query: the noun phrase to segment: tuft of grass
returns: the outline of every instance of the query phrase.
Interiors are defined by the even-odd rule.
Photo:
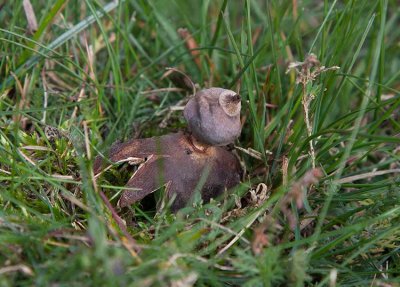
[[[399,286],[400,165],[399,108],[400,104],[399,9],[396,1],[255,1],[202,1],[195,3],[181,0],[165,1],[47,1],[30,0],[38,23],[38,30],[30,32],[21,1],[0,3],[0,151],[0,286],[46,285],[223,286]],[[186,128],[178,106],[182,106],[190,95],[173,77],[164,77],[168,67],[173,67],[189,76],[198,87],[220,86],[237,90],[243,97],[243,132],[236,145],[236,151],[246,171],[242,184],[222,198],[204,204],[198,199],[175,215],[165,210],[158,212],[152,199],[118,211],[116,204],[131,169],[125,166],[98,178],[93,175],[93,159],[98,154],[105,154],[113,141],[165,134]],[[285,74],[291,63],[304,62],[312,53],[324,67],[340,66],[338,71],[326,71],[302,86],[294,71]],[[191,51],[177,30],[185,27],[196,45]],[[313,99],[304,104],[304,96],[312,95]],[[117,221],[114,210],[124,221]],[[158,192],[154,201],[163,196]]]

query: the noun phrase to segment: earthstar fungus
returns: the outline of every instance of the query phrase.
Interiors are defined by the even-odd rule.
[[[174,212],[185,206],[189,202],[199,185],[200,180],[205,180],[200,191],[202,199],[206,202],[220,195],[226,190],[239,184],[242,173],[242,169],[236,156],[225,148],[217,145],[210,145],[201,138],[196,137],[196,134],[191,127],[192,134],[180,132],[156,137],[130,140],[124,143],[116,143],[111,146],[108,157],[112,163],[125,162],[133,159],[142,162],[125,185],[136,190],[124,190],[118,203],[121,208],[139,201],[160,188],[164,185],[167,198],[175,197],[171,207]],[[231,136],[239,129],[235,124],[230,132],[228,127],[228,137],[220,137],[214,138],[215,134],[211,134],[211,138],[218,142],[221,138],[225,141],[230,138],[225,144],[232,142],[238,135]],[[106,161],[98,155],[94,164],[94,173],[98,174],[107,167]],[[217,125],[222,121],[212,121],[208,126]],[[221,109],[212,109],[215,113],[225,112]],[[224,130],[216,126],[213,130]],[[220,92],[230,90],[219,89]],[[239,110],[235,116],[240,113],[240,105]],[[239,99],[235,98],[236,104]]]

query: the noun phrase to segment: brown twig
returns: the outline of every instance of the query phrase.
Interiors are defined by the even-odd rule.
[[[111,213],[112,216],[115,221],[124,235],[128,241],[130,245],[134,250],[130,250],[131,254],[134,254],[134,257],[140,261],[141,261],[137,253],[141,251],[141,249],[138,245],[135,240],[130,234],[127,229],[123,221],[119,216],[106,196],[103,191],[99,190],[99,194],[104,203]]]
[[[178,31],[177,31],[180,36],[185,42],[187,48],[190,52],[195,62],[199,69],[201,69],[200,52],[201,51],[197,50],[198,46],[197,43],[189,31],[185,28],[179,28]]]

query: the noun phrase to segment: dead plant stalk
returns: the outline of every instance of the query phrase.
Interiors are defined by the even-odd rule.
[[[287,73],[293,69],[296,73],[296,84],[302,84],[302,103],[304,115],[304,120],[306,125],[307,133],[308,137],[311,137],[313,133],[313,128],[311,123],[310,110],[310,105],[315,96],[314,90],[311,87],[317,76],[318,76],[324,72],[331,70],[337,70],[341,67],[335,66],[329,67],[321,66],[321,65],[317,57],[313,54],[309,54],[303,62],[292,62],[290,63],[286,72]],[[316,158],[315,153],[314,142],[311,138],[309,142],[310,150],[310,154],[313,168],[317,167],[316,166]]]

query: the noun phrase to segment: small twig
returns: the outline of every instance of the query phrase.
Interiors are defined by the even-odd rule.
[[[52,149],[44,146],[37,146],[29,145],[27,146],[22,146],[21,148],[25,150],[44,151],[53,151]]]
[[[251,148],[245,149],[241,147],[235,145],[234,148],[245,153],[246,154],[258,160],[262,161],[262,154],[256,150],[255,150]]]
[[[37,166],[35,162],[25,154],[22,152],[21,148],[17,148],[18,151],[21,156],[27,161],[31,164],[36,167]]]
[[[203,221],[215,227],[217,227],[233,235],[237,236],[240,235],[233,230],[227,227],[216,222],[211,221],[204,218],[199,218],[199,220]],[[250,243],[246,238],[240,238],[241,240],[247,244],[251,244]]]
[[[16,83],[17,89],[19,92],[21,96],[18,106],[18,110],[21,110],[29,106],[29,102],[27,99],[27,95],[30,82],[30,79],[28,75],[25,75],[25,80],[23,86],[17,75],[12,72],[10,72],[11,76],[14,77]],[[13,119],[14,123],[20,123],[22,128],[25,129],[26,125],[26,119],[21,113],[17,113],[17,114],[13,116]]]
[[[356,175],[343,178],[337,181],[338,184],[342,184],[351,182],[363,179],[371,178],[376,176],[388,174],[393,173],[400,173],[400,169],[391,169],[387,170],[384,170],[372,172],[368,172],[363,174]]]
[[[221,255],[228,250],[231,246],[237,242],[244,233],[257,219],[260,215],[262,212],[262,210],[259,210],[259,211],[255,213],[255,215],[249,222],[232,240],[223,248],[217,253],[217,257]]]
[[[110,164],[103,169],[94,176],[94,178],[98,178],[99,176],[113,167],[123,163],[128,162],[129,165],[139,165],[145,162],[145,160],[144,158],[130,157],[125,158],[125,159],[117,161],[112,164]]]
[[[130,246],[134,248],[134,251],[130,250],[131,254],[140,262],[141,261],[137,253],[141,251],[141,249],[137,244],[135,240],[129,233],[123,221],[119,216],[108,199],[103,192],[103,191],[99,190],[99,194],[104,203],[111,213],[113,218],[129,242]]]
[[[86,154],[89,161],[91,158],[91,153],[89,137],[89,132],[88,128],[87,123],[86,121],[83,121],[84,134],[85,140]]]
[[[303,94],[302,101],[304,116],[304,118],[307,130],[308,137],[311,137],[313,132],[309,115],[309,107],[311,102],[315,97],[313,94],[307,95],[306,88],[305,84],[304,86],[303,84]],[[309,142],[311,159],[312,161],[312,168],[316,168],[316,160],[314,146],[313,140],[312,138]]]
[[[184,89],[180,88],[174,88],[170,87],[172,88],[163,88],[140,92],[141,95],[145,95],[158,93],[165,92],[180,92],[185,91]]]
[[[19,271],[26,275],[31,276],[35,275],[34,274],[31,268],[26,265],[21,264],[17,264],[19,265],[8,266],[1,268],[0,269],[0,275],[3,274],[9,273],[11,272],[15,272]]]
[[[74,180],[74,177],[71,175],[65,175],[55,174],[51,174],[51,177],[55,179],[66,180]]]
[[[162,128],[166,128],[169,120],[173,114],[174,112],[183,110],[184,108],[183,103],[185,100],[183,99],[179,101],[177,101],[179,102],[175,105],[166,109],[168,111],[167,113],[161,122],[160,121],[159,127]]]
[[[11,175],[11,172],[1,169],[0,168],[0,172],[2,172],[6,174]]]
[[[78,103],[83,99],[85,94],[85,89],[83,84],[82,87],[78,95],[77,102]],[[79,107],[79,105],[75,106],[75,107],[71,116],[71,120],[72,119],[76,118]]]
[[[284,186],[287,186],[289,181],[288,169],[289,163],[289,159],[285,156],[283,156],[282,163],[282,181]]]
[[[90,212],[91,214],[92,210],[89,207],[80,201],[74,196],[73,195],[68,193],[64,191],[62,193],[61,191],[61,196],[65,199],[67,200],[74,205],[78,206],[80,208],[85,211],[89,213]]]
[[[191,78],[186,74],[178,69],[174,67],[168,67],[166,68],[167,72],[163,74],[164,75],[160,78],[162,79],[170,75],[171,73],[176,72],[182,75],[188,80],[192,87],[192,92],[194,96],[196,93],[196,87]]]
[[[311,137],[313,133],[313,129],[311,124],[310,109],[310,105],[315,96],[313,93],[309,92],[307,88],[309,84],[312,84],[315,80],[321,73],[326,72],[332,70],[336,70],[340,68],[338,66],[326,67],[321,65],[317,57],[313,54],[309,54],[303,62],[292,62],[290,63],[286,72],[287,73],[292,70],[295,70],[296,74],[296,83],[302,85],[302,101],[304,116],[304,120],[306,125],[307,133],[308,137]],[[309,142],[312,167],[315,168],[316,166],[316,158],[315,154],[314,141],[311,139]]]
[[[48,103],[48,87],[46,79],[45,69],[43,69],[41,75],[42,73],[42,81],[44,93],[43,108],[43,116],[41,122],[45,124],[46,122],[47,109]]]

